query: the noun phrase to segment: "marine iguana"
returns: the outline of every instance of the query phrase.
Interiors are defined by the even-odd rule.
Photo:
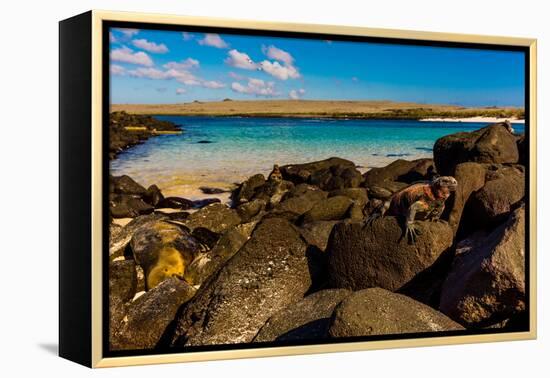
[[[421,233],[415,222],[417,220],[424,220],[437,221],[443,212],[446,199],[450,196],[451,192],[456,190],[457,182],[455,178],[451,176],[440,176],[429,182],[422,182],[413,184],[393,194],[391,198],[378,207],[366,221],[366,225],[370,224],[376,219],[386,215],[390,215],[404,218],[405,224],[403,237],[408,239],[414,244],[417,236]]]

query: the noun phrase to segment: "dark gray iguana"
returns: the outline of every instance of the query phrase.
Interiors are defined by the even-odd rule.
[[[415,183],[393,194],[391,198],[378,207],[366,221],[367,225],[371,223],[377,218],[387,215],[402,217],[404,218],[405,224],[403,237],[409,239],[413,244],[416,240],[416,237],[421,233],[415,224],[415,220],[419,219],[424,220],[437,221],[443,212],[446,199],[450,196],[451,192],[456,190],[457,182],[455,178],[451,176],[440,176],[429,182]]]

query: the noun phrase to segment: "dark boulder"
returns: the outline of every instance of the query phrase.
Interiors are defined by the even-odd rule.
[[[285,180],[279,181],[281,182],[276,181],[268,180],[263,186],[257,187],[253,196],[252,199],[259,199],[263,200],[267,203],[267,207],[271,208],[277,205],[286,195],[290,191],[294,188],[294,184],[292,182]]]
[[[471,231],[490,228],[506,220],[511,211],[515,209],[520,202],[524,199],[525,193],[525,177],[522,169],[518,167],[502,167],[488,166],[485,185],[472,196],[464,211],[464,215],[468,224],[464,226]]]
[[[146,189],[131,178],[126,175],[121,176],[110,176],[110,178],[112,193],[142,196],[146,194]]]
[[[469,327],[474,326],[486,326],[510,317],[526,309],[525,288],[525,210],[523,206],[512,213],[507,222],[488,234],[478,233],[462,241],[458,244],[453,267],[442,288],[440,307],[441,311],[460,323]]]
[[[110,213],[113,218],[132,218],[136,217],[140,215],[149,214],[154,211],[154,207],[150,205],[145,202],[140,198],[133,195],[121,194],[109,194],[109,207]]]
[[[314,246],[323,252],[326,250],[327,245],[330,234],[335,224],[336,224],[340,221],[315,221],[303,225],[300,229],[301,234],[308,244]]]
[[[339,220],[344,218],[353,202],[349,197],[343,196],[336,196],[317,203],[308,211],[303,215],[303,224],[315,221]]]
[[[301,164],[287,165],[280,167],[280,170],[285,180],[289,180],[296,184],[303,183],[311,183],[312,175],[318,179],[323,175],[323,172],[331,171],[331,168],[340,168],[344,169],[349,168],[355,169],[355,164],[350,161],[335,157],[333,157],[325,160]]]
[[[435,169],[434,170],[433,159],[420,159],[409,161],[402,159],[397,159],[385,167],[375,168],[371,169],[364,174],[364,186],[369,187],[376,186],[384,188],[388,186],[388,182],[396,182],[411,183],[431,179]]]
[[[367,227],[362,222],[348,223],[340,223],[335,226],[328,241],[327,250],[329,254],[329,286],[337,288],[345,288],[356,290],[373,287],[380,287],[394,291],[399,289],[421,272],[429,267],[438,259],[441,254],[451,246],[453,238],[451,227],[445,222],[416,221],[421,233],[417,238],[415,244],[411,244],[403,236],[403,230],[396,217],[388,216],[376,220]]]
[[[120,322],[127,312],[127,303],[132,300],[136,292],[137,288],[136,266],[134,261],[130,260],[113,261],[109,265],[109,330],[110,340],[112,340],[114,334]]]
[[[353,292],[343,289],[328,289],[314,293],[278,312],[271,317],[261,329],[254,339],[253,342],[292,341],[302,341],[325,340],[328,338],[328,329],[330,324],[331,316],[335,307]]]
[[[294,226],[284,219],[272,218],[263,221],[257,226],[250,239],[201,289],[192,301],[186,307],[178,319],[173,339],[173,345],[180,346],[244,343],[250,343],[259,330],[272,315],[302,298],[311,285],[311,281],[305,244]]]
[[[210,194],[208,195],[215,194],[219,194],[229,192],[228,190],[219,188],[202,186],[198,188],[205,194]]]
[[[372,185],[367,188],[369,197],[375,199],[384,200],[388,200],[391,196],[395,192],[387,188],[383,187],[381,187],[376,185]],[[402,187],[406,187],[406,184],[403,184]]]
[[[187,219],[183,223],[192,230],[198,227],[203,227],[208,229],[213,232],[220,233],[242,222],[241,219],[235,209],[231,209],[224,204],[214,203],[203,208],[189,215]]]
[[[379,335],[388,335],[418,333],[425,333],[463,330],[464,328],[441,313],[404,295],[398,294],[379,288],[371,288],[355,292],[342,301],[335,309],[329,330],[329,335],[334,338]]]
[[[365,188],[347,188],[335,190],[330,192],[328,196],[329,198],[337,196],[345,196],[351,199],[356,203],[361,205],[365,205],[368,201],[368,197],[367,192]]]
[[[204,198],[206,199],[197,200],[193,201],[193,205],[192,205],[194,209],[198,209],[202,208],[211,204],[217,203],[221,203],[221,200],[218,198]]]
[[[238,188],[233,191],[233,201],[236,205],[249,201],[254,196],[256,189],[264,185],[266,181],[264,175],[260,174],[255,174],[257,175],[252,176],[242,183]]]
[[[159,188],[155,185],[150,185],[145,194],[143,196],[143,200],[149,204],[155,207],[157,207],[158,203],[165,199],[162,193]]]
[[[230,259],[244,244],[249,238],[256,224],[254,223],[242,224],[234,227],[225,232],[209,252],[199,254],[187,268],[184,277],[186,281],[193,285],[201,285]]]
[[[349,167],[338,165],[326,169],[313,172],[310,177],[308,182],[313,185],[317,186],[323,190],[329,191],[347,188],[354,188],[359,187],[363,180],[361,173],[354,167]]]
[[[165,208],[174,209],[187,210],[191,209],[195,206],[194,205],[193,201],[188,199],[177,197],[166,197],[157,203],[157,208]]]
[[[308,200],[310,202],[315,202],[320,201],[328,197],[328,192],[324,191],[313,185],[304,183],[301,183],[292,188],[285,196],[285,199],[297,197],[301,197]]]
[[[130,246],[135,260],[143,269],[145,273],[146,288],[149,290],[155,287],[163,281],[171,277],[176,277],[183,278],[184,273],[186,268],[200,251],[200,244],[189,232],[178,226],[164,221],[160,221],[146,227],[142,227],[135,231],[130,242]]]
[[[453,176],[457,181],[458,185],[456,190],[447,201],[445,205],[446,209],[442,218],[448,220],[449,224],[452,228],[455,235],[457,233],[462,217],[465,205],[469,200],[472,194],[482,188],[485,183],[486,168],[481,164],[469,162],[457,164]]]
[[[238,206],[236,210],[239,217],[241,218],[242,222],[247,222],[251,221],[254,217],[258,216],[266,207],[266,201],[261,199],[255,199],[249,202],[246,202]]]
[[[126,314],[115,331],[110,344],[112,350],[134,350],[151,349],[156,348],[168,327],[173,321],[180,306],[190,300],[195,293],[195,289],[183,281],[176,278],[170,278],[154,288],[139,297],[128,305],[128,309]]]
[[[163,215],[167,218],[173,221],[181,222],[182,223],[187,220],[190,214],[189,212],[181,211],[171,212],[173,211],[167,212],[165,212],[161,210],[155,210],[155,213]]]
[[[519,158],[518,149],[515,136],[509,132],[505,124],[494,124],[472,132],[461,132],[445,136],[437,140],[434,146],[434,159],[437,170],[441,175],[452,175],[457,164],[465,162],[490,163],[517,163]]]
[[[217,242],[220,238],[220,234],[213,232],[206,228],[198,227],[192,230],[192,235],[197,241],[203,245],[208,249],[212,249]]]

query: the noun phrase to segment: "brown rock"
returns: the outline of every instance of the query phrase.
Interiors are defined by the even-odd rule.
[[[170,278],[151,290],[142,295],[128,305],[128,310],[114,334],[111,343],[111,350],[131,350],[154,349],[161,339],[167,328],[173,320],[179,307],[193,297],[195,290],[185,282],[176,278]]]
[[[524,199],[525,193],[525,177],[523,171],[515,167],[488,167],[487,172],[485,185],[473,195],[464,211],[471,230],[484,229],[490,228],[504,221],[513,209]]]
[[[398,159],[384,167],[371,169],[364,174],[365,181],[364,186],[369,187],[373,186],[386,187],[385,182],[391,182],[396,181],[406,183],[410,183],[425,180],[429,180],[434,171],[433,160],[431,159],[420,159],[409,161],[402,159]]]
[[[345,196],[336,196],[317,203],[307,212],[303,215],[303,223],[309,223],[315,221],[326,220],[338,220],[344,218],[353,202],[351,199]]]
[[[457,164],[465,162],[490,163],[517,163],[519,158],[518,150],[516,142],[516,137],[508,131],[507,127],[503,124],[494,124],[472,132],[461,132],[445,136],[437,140],[434,146],[434,161],[438,172],[442,175],[452,175]]]
[[[329,330],[330,336],[334,338],[360,336],[403,334],[463,330],[464,328],[444,315],[429,307],[408,297],[379,288],[372,288],[355,292],[342,301],[335,309]]]
[[[303,225],[300,229],[301,234],[308,244],[314,246],[323,252],[326,250],[327,245],[330,234],[335,224],[336,224],[340,221],[315,221]]]
[[[120,322],[126,314],[127,310],[126,304],[133,298],[136,292],[137,285],[137,281],[135,268],[135,264],[133,260],[123,260],[110,262],[109,269],[109,330],[110,340],[112,340],[114,334],[117,329]]]
[[[330,319],[334,309],[341,301],[348,297],[352,292],[344,289],[328,289],[314,293],[278,312],[271,317],[261,329],[254,339],[253,342],[284,341],[293,341],[300,340],[304,341],[321,340],[326,340],[328,337],[328,330],[330,323]]]
[[[488,235],[478,234],[464,240],[458,244],[453,267],[442,288],[440,307],[441,311],[462,324],[469,326],[484,326],[511,317],[525,309],[525,210],[523,206],[512,214],[507,222],[496,229]]]
[[[306,253],[306,246],[295,227],[282,218],[273,218],[262,221],[256,228],[250,240],[207,282],[178,318],[172,344],[178,346],[244,343],[251,342],[259,330],[272,315],[302,298],[311,285],[311,281]]]
[[[183,223],[192,230],[198,227],[203,227],[217,233],[221,233],[230,228],[242,222],[241,219],[235,209],[230,209],[225,205],[218,203],[214,203],[203,208],[189,215],[189,216]]]
[[[381,287],[393,291],[397,290],[434,263],[442,253],[451,246],[453,238],[451,227],[445,222],[416,221],[421,233],[418,237],[415,244],[410,244],[403,236],[403,230],[396,217],[387,216],[374,221],[371,225],[365,227],[362,222],[337,224],[333,229],[327,245],[329,277],[329,286],[337,288],[345,288],[356,290],[373,287]]]
[[[444,219],[448,219],[449,224],[452,228],[455,236],[459,227],[464,209],[467,202],[472,194],[482,188],[485,183],[485,178],[486,170],[484,166],[478,163],[466,162],[457,165],[453,176],[457,180],[458,185],[456,190],[446,203],[446,211],[442,218]]]

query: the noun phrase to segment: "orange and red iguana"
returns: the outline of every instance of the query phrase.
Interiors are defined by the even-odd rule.
[[[437,221],[443,212],[445,201],[450,195],[452,191],[456,190],[457,182],[455,178],[451,176],[440,176],[429,182],[416,183],[405,188],[393,194],[392,197],[376,209],[366,221],[367,225],[371,223],[377,218],[388,215],[404,217],[405,224],[403,237],[409,239],[413,244],[420,232],[415,223],[415,220],[424,220]]]

